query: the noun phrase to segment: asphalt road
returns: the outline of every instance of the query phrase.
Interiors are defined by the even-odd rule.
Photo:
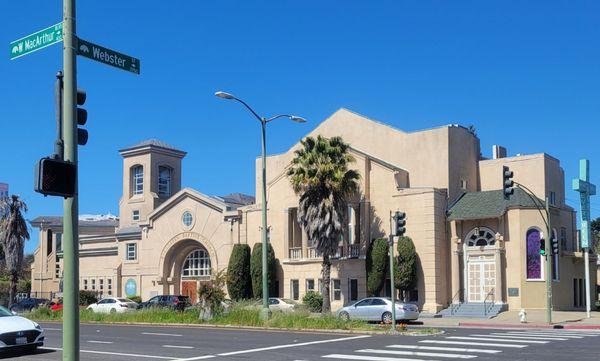
[[[580,361],[600,359],[600,331],[540,330],[446,329],[444,335],[428,336],[402,336],[331,334],[204,328],[134,326],[96,325],[81,325],[81,360],[184,360],[189,361],[209,359],[222,360],[304,361],[351,360],[377,361],[450,360],[476,359],[481,360],[564,360],[573,359]],[[12,354],[4,356],[20,360],[61,360],[61,324],[42,324],[46,333],[46,345],[33,354]]]

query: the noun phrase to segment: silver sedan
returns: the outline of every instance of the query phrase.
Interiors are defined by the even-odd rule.
[[[342,308],[337,311],[337,314],[339,318],[347,320],[353,319],[371,321],[378,321],[386,323],[391,323],[392,319],[392,304],[391,299],[382,297],[369,297],[361,300],[351,305]],[[419,318],[419,313],[418,308],[415,304],[404,303],[396,301],[395,310],[397,320],[413,321]]]

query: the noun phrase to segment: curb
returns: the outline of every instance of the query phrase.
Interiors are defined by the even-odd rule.
[[[458,326],[462,327],[485,328],[502,328],[525,329],[568,329],[577,330],[579,329],[584,330],[588,329],[595,330],[600,330],[600,325],[567,325],[557,324],[553,325],[543,324],[500,324],[478,323],[459,323]]]

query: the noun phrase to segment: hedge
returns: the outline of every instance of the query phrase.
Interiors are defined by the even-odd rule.
[[[251,257],[250,268],[253,298],[262,298],[262,243],[256,243],[253,247]],[[276,287],[276,261],[273,249],[270,243],[268,245],[267,257],[268,271],[268,284],[270,296],[278,296],[274,294]]]
[[[367,251],[366,260],[367,286],[367,291],[369,296],[378,296],[383,288],[385,282],[387,265],[388,263],[388,244],[386,239],[380,238],[372,241]]]
[[[414,244],[410,237],[400,237],[397,246],[398,256],[395,261],[394,266],[394,283],[396,288],[401,291],[409,291],[415,289],[417,282],[417,256]]]
[[[250,274],[250,263],[251,251],[249,245],[245,244],[236,244],[233,248],[229,261],[227,272],[227,288],[229,295],[232,300],[236,300],[248,299],[252,297],[252,284]]]

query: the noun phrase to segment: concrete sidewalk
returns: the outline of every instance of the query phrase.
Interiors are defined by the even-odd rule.
[[[419,319],[423,326],[430,327],[453,327],[457,326],[474,327],[495,327],[518,328],[557,328],[580,329],[596,329],[600,330],[600,312],[595,311],[591,313],[591,318],[588,319],[585,312],[556,311],[552,312],[552,326],[546,323],[546,310],[527,310],[527,323],[521,323],[518,315],[519,311],[514,310],[501,313],[496,317],[491,319],[483,318],[423,318]]]

